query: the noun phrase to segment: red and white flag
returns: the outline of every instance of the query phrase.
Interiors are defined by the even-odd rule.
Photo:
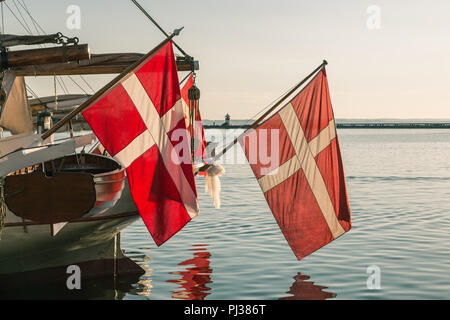
[[[325,69],[323,69],[302,92],[276,114],[255,130],[240,140],[241,144],[273,214],[288,243],[299,260],[307,256],[351,230],[351,219],[343,167]],[[274,160],[269,164],[270,157]]]
[[[198,202],[193,170],[176,65],[171,41],[147,59],[92,104],[83,114],[86,120],[108,153],[121,163],[126,169],[131,193],[138,210],[145,224],[159,247],[181,229],[198,214]]]
[[[182,100],[185,113],[186,121],[186,125],[189,133],[193,133],[194,143],[194,152],[193,152],[195,159],[200,160],[200,161],[205,159],[205,155],[206,143],[203,124],[198,106],[195,107],[195,110],[192,110],[188,95],[189,89],[193,87],[194,83],[193,79],[193,75],[191,75],[181,90]],[[192,123],[190,114],[194,112],[194,120]]]

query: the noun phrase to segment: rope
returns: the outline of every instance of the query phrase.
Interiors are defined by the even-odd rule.
[[[88,92],[81,87],[69,74],[68,78],[86,95],[88,95]]]
[[[193,72],[192,71],[187,75],[186,75],[180,83],[180,88],[182,86],[184,82],[188,79]]]
[[[0,241],[2,237],[2,232],[5,225],[6,219],[6,213],[7,209],[4,194],[4,178],[1,178],[0,183]]]
[[[25,17],[23,16],[19,7],[17,4],[18,3],[23,10],[28,16],[38,35],[41,33],[46,34],[45,30],[42,27],[33,16],[30,11],[24,0],[14,0],[14,4],[19,14],[23,20],[23,24],[20,20],[14,13],[10,7],[8,6],[6,2],[1,3],[3,8],[3,3],[5,4],[15,18],[30,35],[33,35],[31,29],[26,21]],[[60,76],[56,76],[57,81],[59,85],[65,94],[70,93],[64,81],[64,79]],[[60,34],[62,43],[65,41],[68,43],[77,43],[79,38],[73,38],[73,39],[65,37]],[[76,80],[69,76],[70,79],[83,93],[88,94],[80,85]],[[95,91],[85,78],[81,74],[80,77],[90,90]],[[39,45],[40,48],[45,47],[45,45]],[[4,26],[2,31],[4,32]],[[2,17],[2,21],[4,20]]]
[[[24,1],[24,0],[23,1],[23,5],[19,0],[19,4],[24,10],[28,15],[29,16],[32,23],[36,31],[36,34],[39,34],[40,32],[38,28],[39,27],[29,11]]]
[[[17,4],[16,1],[13,1],[14,4],[17,9],[17,11],[22,19],[24,24],[27,28],[30,33],[31,35],[32,33],[31,29],[26,21],[26,20],[22,14],[22,13]]]
[[[30,34],[32,34],[31,30],[28,29],[21,21],[16,15],[6,2],[1,2],[4,3],[7,8],[8,8],[11,13],[16,19],[19,23],[25,30],[27,32]]]
[[[93,88],[87,81],[83,76],[84,75],[79,75],[80,77],[89,88],[94,94],[95,92],[95,90]]]
[[[68,94],[69,92],[65,83],[62,77],[58,76],[60,77],[57,77],[57,79],[58,83],[62,90],[65,94]]]
[[[150,15],[139,3],[137,0],[131,0],[135,5],[151,22],[167,37],[169,37],[169,35]],[[186,57],[190,57],[173,39],[172,41],[173,45]]]
[[[40,103],[46,107],[46,105],[39,97],[32,89],[28,84],[26,84],[26,88],[28,93],[31,93],[32,96],[40,102],[38,103]]]

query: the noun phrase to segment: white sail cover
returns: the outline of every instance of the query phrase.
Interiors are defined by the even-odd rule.
[[[27,167],[39,163],[55,159],[75,153],[76,149],[82,147],[93,144],[95,142],[96,138],[94,134],[89,134],[73,138],[58,144],[54,144],[46,145],[52,139],[50,138],[44,142],[39,135],[33,134],[35,135],[24,135],[16,137],[12,137],[0,140],[0,177],[6,176],[10,173]],[[11,152],[6,154],[10,150]]]
[[[30,132],[28,133],[12,136],[5,138],[0,139],[0,159],[5,156],[17,150],[26,148],[32,146],[41,141],[41,136]]]
[[[24,77],[17,77],[14,72],[6,71],[2,81],[2,88],[5,94],[5,102],[0,111],[0,127],[10,131],[13,135],[27,133],[33,131],[33,127],[30,108],[29,106],[26,89]]]

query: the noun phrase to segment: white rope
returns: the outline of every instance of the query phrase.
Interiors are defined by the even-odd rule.
[[[94,94],[96,91],[94,89],[85,78],[81,75],[79,75],[79,76],[89,88]]]
[[[221,187],[221,183],[219,177],[225,173],[225,169],[219,164],[214,164],[207,170],[207,174],[205,178],[205,192],[210,194],[213,200],[214,205],[216,209],[220,209],[221,205],[220,197]]]

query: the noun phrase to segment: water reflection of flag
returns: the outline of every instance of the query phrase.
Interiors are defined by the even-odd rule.
[[[167,282],[178,284],[181,288],[174,291],[172,297],[176,299],[189,300],[204,300],[210,293],[211,289],[206,285],[212,283],[211,274],[212,276],[212,269],[210,266],[210,259],[211,255],[207,249],[207,245],[194,245],[194,249],[190,250],[194,252],[194,257],[179,264],[181,266],[190,266],[185,270],[187,271],[173,272],[171,274],[182,276],[180,279],[175,279],[167,280]]]
[[[312,281],[310,281],[310,277],[299,273],[294,277],[295,282],[292,285],[289,291],[287,293],[291,295],[279,299],[282,300],[323,300],[335,298],[336,294],[325,291],[326,287],[317,285]]]
[[[190,153],[175,59],[171,41],[147,59],[92,104],[83,114],[86,120],[109,154],[119,161],[126,169],[132,196],[142,218],[157,245],[161,245],[181,229],[188,222],[198,214],[198,203],[192,164],[189,154],[186,162],[186,156],[175,150],[184,150],[185,153]]]
[[[341,236],[351,228],[351,220],[342,161],[329,92],[326,73],[324,68],[293,100],[258,128],[239,140],[241,144],[273,214],[288,243],[299,260],[307,256]],[[268,169],[265,161],[258,160],[252,163],[255,158],[251,150],[261,153],[261,146],[273,143],[270,139],[279,139],[277,151],[277,167]],[[259,141],[264,137],[268,137],[267,141]]]

